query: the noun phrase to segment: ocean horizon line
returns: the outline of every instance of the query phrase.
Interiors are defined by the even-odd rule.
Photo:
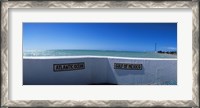
[[[23,52],[23,56],[106,56],[121,57],[142,58],[175,58],[178,56],[170,54],[164,54],[163,52],[163,54],[152,52],[146,52],[130,51],[121,51],[105,50],[63,50],[59,49],[61,50],[35,50],[25,51]]]
[[[30,49],[26,50],[22,50],[26,52],[27,51],[53,51],[58,50],[58,51],[62,50],[75,51],[111,51],[122,52],[120,51],[127,52],[143,52],[141,53],[146,52],[151,53],[155,53],[155,51],[151,50],[153,51],[149,51],[143,50],[145,51],[137,50],[117,50],[103,49]],[[164,51],[164,50],[157,50],[160,51]],[[169,51],[170,50],[166,50],[165,51]],[[177,50],[172,50],[175,51]],[[172,51],[171,49],[170,51]]]

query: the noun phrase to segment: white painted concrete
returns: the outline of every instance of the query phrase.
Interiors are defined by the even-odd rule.
[[[46,85],[80,85],[87,84],[102,83],[125,84],[143,85],[154,84],[160,84],[167,81],[177,81],[177,60],[175,59],[163,59],[141,58],[130,58],[108,57],[95,57],[89,56],[91,57],[82,56],[84,57],[31,57],[27,57],[23,59],[23,84],[26,85],[41,85],[39,84]],[[81,70],[70,71],[54,72],[53,69],[53,64],[71,63],[75,63],[77,62],[85,62],[85,69]],[[114,69],[114,63],[134,63],[143,64],[143,69],[141,70],[124,70]]]

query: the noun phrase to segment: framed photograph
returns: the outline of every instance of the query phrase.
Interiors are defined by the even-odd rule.
[[[1,8],[1,82],[1,107],[74,107],[78,106],[89,107],[154,107],[158,106],[163,107],[199,107],[199,40],[199,1],[162,1],[158,2],[148,1],[55,1],[1,1]]]

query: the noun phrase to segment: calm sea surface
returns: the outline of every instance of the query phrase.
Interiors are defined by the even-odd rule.
[[[26,50],[28,51],[24,51],[23,56],[24,54],[24,57],[47,56],[105,56],[120,57],[124,57],[141,58],[177,58],[177,56],[176,55],[164,54],[160,54],[152,52],[139,52],[123,51],[115,51],[99,50]]]

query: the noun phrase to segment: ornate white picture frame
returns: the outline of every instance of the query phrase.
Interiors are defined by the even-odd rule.
[[[39,106],[46,107],[74,107],[79,106],[90,107],[94,106],[95,107],[148,107],[154,107],[158,106],[163,107],[173,107],[177,106],[182,107],[199,107],[199,1],[162,1],[158,2],[148,1],[103,1],[57,1],[2,1],[1,4],[1,107],[41,107]],[[15,9],[17,8],[21,9],[34,8],[40,9],[43,8],[67,8],[65,9],[72,8],[88,8],[92,9],[97,8],[137,8],[153,8],[157,9],[164,8],[176,8],[183,9],[188,8],[192,10],[192,68],[192,100],[145,100],[147,99],[141,100],[122,100],[118,99],[114,100],[47,100],[36,100],[38,99],[32,100],[10,100],[9,97],[9,90],[9,61],[9,34],[10,30],[9,23],[9,9]],[[175,93],[171,95],[176,95]]]

